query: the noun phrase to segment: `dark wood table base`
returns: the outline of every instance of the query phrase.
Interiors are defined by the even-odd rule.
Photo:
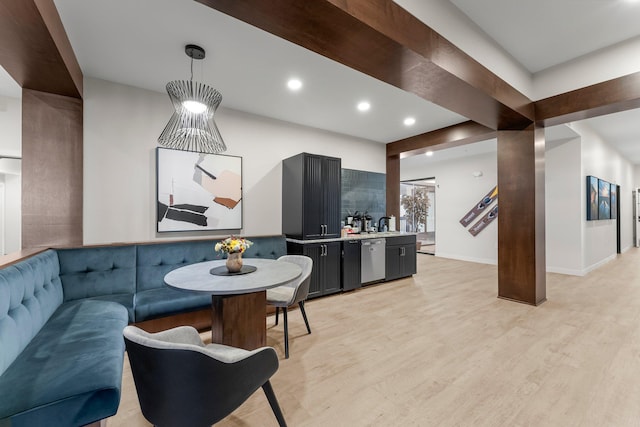
[[[266,291],[261,291],[246,294],[234,295],[212,295],[212,342],[250,350],[266,346],[266,317],[265,313],[266,301]]]

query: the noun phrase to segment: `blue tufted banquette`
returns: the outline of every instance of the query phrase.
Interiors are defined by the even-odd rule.
[[[182,242],[119,245],[48,250],[0,270],[0,426],[78,426],[88,424],[115,414],[119,405],[124,349],[122,331],[126,324],[210,307],[210,296],[173,290],[164,284],[164,277],[169,271],[185,265],[222,257],[213,250],[218,239]],[[286,254],[286,238],[281,235],[248,237],[255,243],[243,256],[275,259]]]
[[[5,422],[12,426],[78,426],[88,424],[115,414],[119,404],[124,346],[121,332],[128,320],[127,309],[115,302],[86,299],[64,302],[64,291],[59,274],[59,259],[56,251],[48,250],[0,271],[0,426]]]
[[[135,302],[135,321],[139,322],[167,315],[206,308],[211,305],[211,296],[175,290],[164,285],[164,276],[172,270],[190,264],[222,258],[222,254],[215,252],[214,247],[219,240],[210,240],[137,245],[137,272]],[[254,244],[245,252],[244,257],[249,258],[255,257],[276,259],[281,256],[286,254],[286,240],[284,236],[248,237]]]

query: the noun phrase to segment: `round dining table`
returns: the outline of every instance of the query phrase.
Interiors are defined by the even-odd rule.
[[[297,265],[290,262],[259,258],[243,258],[245,270],[253,270],[245,267],[255,267],[255,271],[242,274],[224,274],[225,259],[197,263],[178,268],[165,275],[164,280],[167,286],[184,291],[211,294],[212,298],[212,342],[252,350],[266,345],[266,290],[283,284],[300,276],[303,270]],[[222,270],[222,275],[211,273]]]

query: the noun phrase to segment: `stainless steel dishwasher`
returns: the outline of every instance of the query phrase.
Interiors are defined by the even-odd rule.
[[[363,239],[361,245],[361,283],[364,284],[377,281],[384,280],[385,276],[385,238],[373,239]]]

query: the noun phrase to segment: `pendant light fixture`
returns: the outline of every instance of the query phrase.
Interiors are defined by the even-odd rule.
[[[206,153],[218,153],[226,151],[226,146],[214,120],[214,114],[222,100],[221,94],[216,90],[205,84],[193,81],[193,60],[202,60],[205,56],[205,50],[198,46],[189,44],[185,48],[185,52],[191,59],[191,80],[177,80],[169,82],[165,87],[175,110],[168,123],[158,139],[159,144],[169,148]]]

